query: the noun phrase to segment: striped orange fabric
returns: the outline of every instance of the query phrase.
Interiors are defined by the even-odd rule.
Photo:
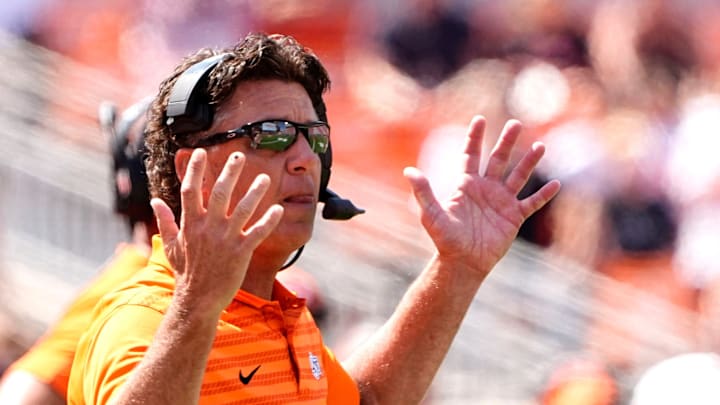
[[[10,366],[10,370],[21,370],[31,374],[39,381],[49,385],[62,397],[66,396],[69,376],[77,342],[86,330],[91,321],[91,316],[93,308],[103,295],[128,279],[147,264],[148,258],[145,252],[132,245],[123,244],[118,246],[115,255],[110,259],[100,275],[74,300],[63,315],[28,352]]]
[[[297,297],[276,281],[272,301],[262,299],[240,290],[221,316],[212,350],[209,357],[201,390],[200,404],[359,404],[359,395],[356,385],[323,343],[321,335],[303,299]],[[153,242],[153,254],[148,267],[139,273],[130,284],[107,296],[96,309],[96,319],[87,335],[81,340],[71,376],[68,400],[72,404],[106,404],[115,390],[122,385],[147,349],[171,299],[174,283],[173,274],[163,252],[161,241],[157,237]]]

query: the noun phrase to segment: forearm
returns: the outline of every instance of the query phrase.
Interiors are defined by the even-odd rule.
[[[380,330],[351,356],[346,366],[358,384],[363,404],[415,404],[421,401],[441,364],[484,277],[478,276],[479,272],[468,272],[434,258],[427,267],[409,288],[393,315]]]
[[[216,331],[218,317],[211,312],[189,309],[178,300],[174,299],[160,325],[154,338],[145,355],[119,393],[113,397],[112,405],[139,404],[181,404],[198,404],[201,387],[208,357],[211,350]]]

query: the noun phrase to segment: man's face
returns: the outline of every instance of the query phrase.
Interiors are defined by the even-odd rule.
[[[284,151],[253,149],[250,145],[250,139],[244,136],[207,148],[208,162],[203,185],[203,193],[206,202],[214,184],[230,154],[236,150],[246,155],[246,162],[232,196],[231,209],[235,206],[258,174],[265,173],[271,178],[271,185],[248,224],[252,224],[273,204],[281,204],[284,209],[282,220],[273,233],[256,251],[281,254],[297,249],[309,240],[312,232],[319,191],[321,168],[319,156],[312,151],[306,137],[299,135],[294,144]],[[299,123],[309,123],[318,119],[307,92],[300,84],[273,80],[241,82],[229,98],[217,109],[214,122],[207,135],[231,130],[252,122],[269,119],[283,119]]]

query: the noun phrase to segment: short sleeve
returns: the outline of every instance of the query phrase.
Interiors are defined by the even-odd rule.
[[[323,354],[324,362],[328,380],[328,390],[327,405],[351,405],[360,403],[360,397],[358,388],[356,383],[342,366],[331,350],[326,347]]]
[[[126,304],[116,308],[105,317],[97,321],[79,343],[71,374],[68,392],[68,402],[75,405],[85,404],[106,405],[121,386],[126,382],[132,371],[142,359],[151,343],[163,316],[159,311],[145,306]]]

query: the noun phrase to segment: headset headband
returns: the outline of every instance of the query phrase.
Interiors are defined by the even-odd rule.
[[[211,70],[229,54],[223,53],[203,60],[193,65],[179,76],[170,93],[166,113],[167,118],[166,123],[174,134],[181,134],[201,131],[210,127],[212,123],[214,110],[210,105],[206,92],[207,79]]]

